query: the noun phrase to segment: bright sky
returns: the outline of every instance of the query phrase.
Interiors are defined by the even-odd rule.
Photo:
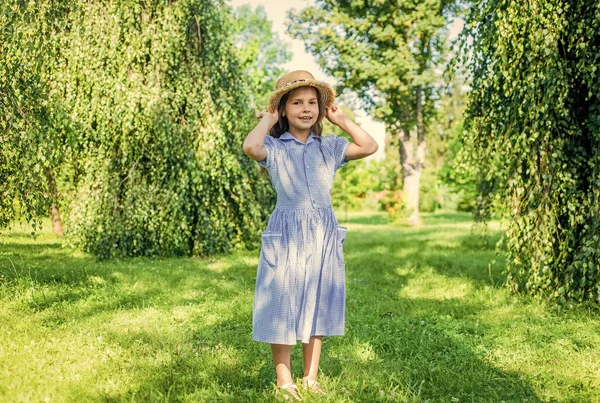
[[[229,0],[230,6],[237,7],[244,4],[248,4],[254,8],[260,5],[264,7],[269,18],[273,24],[273,30],[278,33],[281,39],[290,44],[290,49],[293,55],[291,60],[283,66],[288,70],[306,70],[311,72],[317,80],[325,81],[331,84],[336,83],[333,79],[323,72],[315,61],[313,56],[304,50],[304,43],[300,40],[291,38],[286,32],[286,27],[285,23],[287,10],[294,8],[298,10],[315,4],[314,0]],[[370,158],[380,159],[384,157],[385,153],[384,147],[385,131],[384,125],[371,119],[363,110],[357,111],[357,123],[370,134],[379,143],[379,151]],[[462,27],[460,22],[452,27],[450,37],[455,37]]]

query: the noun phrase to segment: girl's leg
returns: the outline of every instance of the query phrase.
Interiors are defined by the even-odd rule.
[[[293,379],[291,373],[291,345],[271,344],[272,355],[275,368],[277,376],[277,387],[280,387],[286,384],[293,383]]]
[[[303,386],[315,393],[324,395],[325,391],[320,386],[316,380],[318,375],[319,366],[322,344],[322,336],[312,336],[308,344],[303,344],[303,357],[304,367]]]
[[[289,345],[271,344],[272,355],[277,375],[277,393],[284,391],[283,398],[288,401],[291,395],[292,400],[299,401],[303,400],[299,397],[297,387],[294,382],[291,373],[291,346]]]
[[[303,352],[304,373],[303,378],[304,381],[314,381],[317,379],[319,367],[319,363],[321,354],[322,342],[322,336],[312,336],[308,344],[302,344]]]

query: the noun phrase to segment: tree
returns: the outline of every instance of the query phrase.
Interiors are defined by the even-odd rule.
[[[481,196],[477,211],[482,218],[489,217],[492,200],[500,201],[508,221],[506,236],[508,284],[514,290],[551,298],[559,303],[593,301],[600,302],[600,132],[600,72],[597,67],[600,63],[600,3],[584,0],[565,2],[538,0],[525,3],[511,0],[473,1],[465,26],[464,44],[469,46],[463,54],[472,76],[472,89],[463,141],[479,179]]]
[[[234,22],[233,28],[234,38],[234,44],[238,50],[241,66],[250,77],[251,94],[252,102],[259,110],[266,107],[268,97],[275,88],[276,80],[285,73],[281,65],[288,61],[292,56],[287,43],[283,42],[277,34],[272,29],[272,23],[268,18],[263,6],[259,6],[254,10],[248,5],[242,5],[234,10],[233,14]]]
[[[24,4],[18,0],[10,4],[10,12],[2,13],[4,49],[9,49],[5,71],[22,75],[4,76],[0,84],[15,91],[3,99],[3,108],[12,113],[0,123],[11,140],[16,139],[16,150],[2,142],[2,160],[0,175],[9,182],[2,191],[3,225],[15,217],[16,209],[10,210],[13,197],[20,197],[25,207],[39,215],[38,205],[47,208],[48,193],[59,194],[65,210],[65,228],[68,241],[99,257],[150,255],[209,255],[255,242],[267,213],[266,196],[256,165],[241,153],[242,139],[254,122],[248,110],[248,83],[233,49],[229,9],[219,0],[146,1],[142,2],[109,0],[101,2],[78,0],[59,2],[48,0]],[[37,177],[47,168],[52,174],[57,191]],[[27,94],[36,98],[25,103],[26,110],[19,103]],[[38,171],[20,173],[16,170],[30,167]],[[45,42],[38,38],[40,32],[52,40]],[[55,29],[54,20],[62,24]],[[25,160],[33,156],[33,164]]]
[[[306,8],[297,14],[289,14],[291,22],[289,30],[295,37],[303,39],[307,49],[316,56],[321,67],[339,81],[341,87],[355,91],[363,102],[363,106],[386,125],[386,131],[394,133],[397,139],[404,178],[404,189],[412,212],[409,222],[415,224],[419,222],[419,185],[426,155],[426,127],[434,112],[433,100],[437,96],[434,83],[436,79],[435,68],[442,61],[446,44],[445,26],[446,22],[445,15],[451,11],[454,1],[448,0],[410,1],[381,1],[370,2],[360,1],[340,2],[333,0],[318,0],[318,6]],[[416,145],[412,137],[413,128],[416,128]]]

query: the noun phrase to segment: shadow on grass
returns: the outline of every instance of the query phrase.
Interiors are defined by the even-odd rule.
[[[58,327],[73,319],[63,312],[65,307],[77,305],[77,321],[107,312],[118,310],[133,310],[155,305],[169,304],[175,306],[198,302],[198,297],[188,297],[167,291],[181,289],[187,283],[197,283],[199,289],[209,287],[219,288],[226,283],[231,293],[247,289],[246,278],[238,276],[239,272],[254,273],[255,267],[238,262],[230,264],[230,270],[223,272],[207,267],[218,259],[180,258],[166,258],[162,259],[136,258],[98,262],[89,256],[75,257],[72,250],[61,248],[59,243],[45,242],[38,244],[0,243],[0,285],[6,285],[3,291],[16,297],[28,296],[22,301],[32,312],[43,313],[49,310],[43,322],[50,327]]]
[[[363,243],[374,245],[391,243],[389,235],[375,232],[362,231],[349,237],[346,245],[348,272],[348,330],[345,337],[326,339],[321,369],[329,385],[342,384],[343,389],[330,388],[328,396],[318,401],[356,401],[360,402],[389,401],[392,391],[404,391],[413,399],[445,402],[460,401],[539,401],[532,387],[518,372],[503,371],[487,363],[483,352],[477,346],[488,330],[470,320],[487,309],[485,304],[462,298],[436,299],[399,297],[398,292],[407,286],[419,269],[427,267],[444,276],[467,278],[477,283],[488,283],[489,279],[467,264],[450,265],[460,255],[467,259],[471,249],[480,254],[479,248],[469,247],[469,236],[457,237],[455,247],[428,249],[426,243],[408,252],[402,261],[415,269],[404,274],[398,274],[399,258],[373,259],[373,253],[360,247]],[[200,400],[212,397],[226,401],[266,401],[271,395],[275,377],[268,346],[251,341],[251,306],[229,312],[216,323],[206,326],[200,316],[195,319],[197,327],[184,338],[182,345],[199,345],[187,353],[173,352],[171,361],[154,370],[141,371],[147,376],[134,388],[114,400],[154,399],[158,390],[173,400],[183,400],[195,397]],[[253,292],[254,268],[231,266],[222,273],[228,278],[238,278],[238,282],[246,285],[237,292]],[[292,366],[295,376],[301,374],[301,349],[297,345],[293,350]],[[402,245],[409,245],[424,234],[416,232],[414,238],[408,233],[402,239]],[[393,245],[377,253],[394,256],[395,250]],[[148,341],[157,349],[161,349],[162,341],[155,339]],[[364,359],[359,352],[371,348],[372,355]],[[484,257],[488,257],[494,251],[484,250]]]
[[[385,269],[409,268],[417,272],[425,270],[432,270],[440,275],[448,277],[465,278],[472,280],[477,287],[503,284],[505,279],[503,262],[503,256],[496,256],[495,245],[500,236],[500,232],[495,232],[486,240],[482,239],[477,236],[457,234],[450,231],[433,234],[424,229],[410,232],[402,231],[393,232],[369,231],[361,231],[359,236],[353,234],[350,230],[350,241],[347,246],[345,254],[348,264],[357,268],[372,267],[376,270]]]
[[[372,380],[366,384],[374,385],[357,392],[361,401],[381,400],[379,390],[388,390],[397,387],[401,390],[408,390],[411,398],[444,402],[459,401],[494,402],[503,401],[538,401],[534,389],[518,372],[506,371],[493,367],[485,361],[485,355],[476,348],[477,340],[484,336],[482,329],[465,327],[454,330],[452,321],[423,320],[421,314],[431,309],[446,311],[471,311],[473,307],[461,307],[458,301],[445,302],[421,300],[412,300],[408,303],[412,308],[405,309],[398,315],[387,315],[376,320],[365,321],[362,317],[352,318],[357,323],[346,337],[357,340],[361,343],[372,346],[375,358],[362,364],[365,374],[371,374]],[[381,382],[382,375],[389,378],[387,384]],[[440,308],[439,304],[450,305]],[[392,302],[390,309],[395,310]]]
[[[435,277],[465,280],[476,289],[486,286],[498,287],[503,281],[501,264],[496,264],[493,272],[488,271],[488,263],[495,258],[494,245],[501,233],[491,233],[491,242],[483,244],[477,236],[454,233],[452,229],[437,231],[422,229],[391,229],[387,232],[363,230],[354,234],[350,229],[346,246],[348,294],[348,333],[345,338],[331,341],[331,348],[344,350],[343,345],[349,340],[356,345],[371,346],[375,356],[361,364],[365,379],[363,385],[356,384],[357,401],[383,401],[389,398],[389,389],[409,390],[411,398],[436,401],[524,401],[539,401],[533,388],[519,372],[503,371],[487,363],[485,353],[480,347],[487,331],[476,319],[489,308],[478,299],[455,296],[451,289],[448,297],[442,297],[444,290],[436,290]],[[422,292],[413,288],[426,287],[423,294],[432,293],[432,298],[420,296]],[[403,291],[418,294],[413,297],[404,297]],[[323,363],[324,372],[328,372],[327,359]],[[455,224],[454,217],[450,215],[449,220]],[[332,373],[338,372],[336,363]],[[388,377],[388,384],[380,380]]]
[[[396,276],[394,280],[380,283],[366,290],[351,286],[348,305],[348,330],[346,336],[326,339],[321,369],[331,386],[327,397],[318,400],[331,402],[346,401],[369,402],[390,400],[390,391],[405,390],[413,399],[446,402],[457,401],[523,401],[524,396],[533,401],[538,400],[531,386],[521,379],[520,373],[499,370],[486,363],[484,355],[474,347],[487,329],[453,320],[485,310],[485,306],[457,298],[444,301],[393,297],[410,276]],[[212,324],[205,324],[201,315],[191,318],[192,330],[184,333],[182,340],[168,347],[170,359],[158,366],[149,362],[136,368],[136,384],[118,396],[111,396],[111,401],[136,400],[143,401],[161,399],[171,400],[210,399],[237,402],[270,400],[275,377],[268,345],[251,341],[251,305],[225,313],[223,318]],[[125,337],[115,334],[109,337],[127,350],[140,341],[149,345],[149,351],[164,351],[166,342],[153,335]],[[300,345],[293,348],[292,366],[295,376],[302,374]],[[253,273],[233,267],[224,271],[246,279],[245,284],[251,284]],[[374,355],[365,360],[356,352],[369,345]],[[387,268],[382,277],[395,277]],[[334,388],[335,383],[343,385],[340,389]]]
[[[129,387],[118,394],[103,396],[93,393],[85,393],[85,400],[95,401],[99,399],[118,402],[123,401],[208,401],[253,402],[271,401],[275,377],[271,362],[269,346],[251,341],[251,308],[233,310],[213,325],[206,325],[203,316],[191,317],[189,329],[181,333],[182,338],[175,342],[145,332],[132,334],[126,337],[119,333],[108,333],[107,338],[124,349],[140,350],[141,345],[148,359],[137,363],[130,369],[138,375]],[[162,352],[168,353],[168,358],[157,364],[152,358]],[[111,368],[111,363],[106,363],[107,368]]]
[[[318,401],[389,401],[392,391],[403,391],[416,400],[445,401],[521,401],[524,396],[537,401],[531,386],[516,373],[500,370],[489,365],[477,345],[487,330],[469,320],[486,309],[484,304],[462,298],[435,299],[401,297],[401,293],[423,269],[448,278],[467,278],[480,287],[490,282],[485,263],[494,255],[493,249],[479,247],[470,236],[453,234],[452,229],[392,229],[349,231],[346,245],[348,296],[347,335],[326,340],[321,369],[330,386],[330,395]],[[55,246],[19,249],[5,244],[0,247],[0,262],[7,249],[23,257],[32,270],[17,270],[11,281],[33,279],[37,285],[61,286],[43,304],[38,301],[38,313],[62,305],[74,305],[93,296],[98,299],[77,311],[77,320],[85,321],[112,312],[158,306],[163,314],[178,307],[198,308],[231,300],[231,310],[216,310],[218,318],[209,322],[204,314],[192,313],[186,326],[161,328],[155,332],[143,331],[125,335],[119,330],[102,329],[106,339],[128,352],[128,358],[139,356],[148,358],[137,362],[107,363],[95,370],[105,374],[117,368],[137,374],[126,387],[114,393],[79,391],[84,400],[126,401],[265,401],[271,398],[274,375],[268,345],[251,341],[251,299],[256,273],[254,265],[233,262],[218,270],[208,269],[209,261],[197,259],[172,259],[160,260],[138,259],[98,263],[88,258],[73,258],[67,253],[49,257],[54,263],[30,255],[48,253]],[[62,326],[73,317],[58,311],[47,316],[47,327]],[[301,354],[298,346],[293,349],[294,375],[301,375]],[[185,295],[182,290],[204,290],[215,299],[209,300],[197,294]],[[1,262],[0,270],[10,277],[10,269]],[[373,218],[370,225],[384,225]]]

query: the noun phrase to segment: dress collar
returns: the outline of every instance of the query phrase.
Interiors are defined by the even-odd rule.
[[[305,145],[301,141],[297,139],[292,135],[288,132],[284,132],[279,138],[281,140],[293,140],[300,144]],[[310,144],[311,142],[316,141],[316,137],[314,133],[312,131],[307,140],[306,145]]]

